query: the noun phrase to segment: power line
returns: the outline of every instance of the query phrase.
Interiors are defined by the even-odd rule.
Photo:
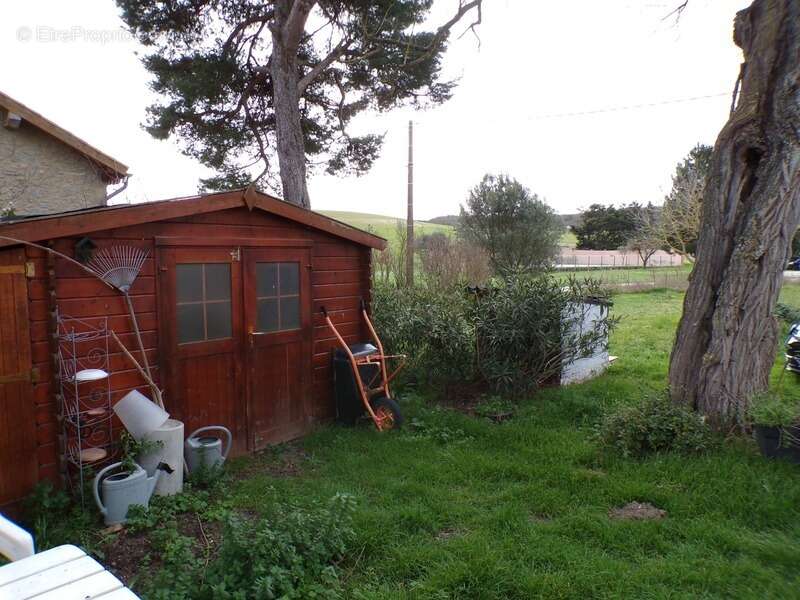
[[[604,108],[591,110],[531,116],[525,118],[527,120],[538,120],[590,115],[605,113],[656,107],[666,105],[690,102],[721,97],[730,95],[729,91],[716,94],[706,95],[675,99],[631,105]]]

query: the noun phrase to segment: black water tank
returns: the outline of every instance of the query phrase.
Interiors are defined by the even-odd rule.
[[[337,421],[343,424],[352,425],[364,414],[365,409],[357,388],[351,365],[347,353],[339,348],[332,351],[333,380],[334,394]],[[379,364],[368,364],[358,366],[363,385],[367,387],[379,373]]]

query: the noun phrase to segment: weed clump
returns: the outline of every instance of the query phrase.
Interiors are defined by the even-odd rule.
[[[646,398],[635,404],[615,408],[605,415],[595,429],[594,436],[601,450],[616,452],[625,457],[643,457],[653,453],[674,452],[689,454],[699,454],[711,448],[713,441],[711,429],[699,415],[685,407],[674,404],[665,395]]]
[[[148,599],[191,599],[206,600],[250,598],[315,598],[333,600],[343,597],[338,565],[353,538],[352,515],[355,509],[355,500],[347,494],[337,494],[326,505],[309,508],[291,507],[274,507],[275,518],[253,518],[227,511],[223,514],[210,515],[205,495],[194,493],[189,500],[178,502],[170,498],[148,514],[135,515],[131,521],[135,530],[149,529],[153,550],[159,558],[160,567],[135,587]],[[203,532],[207,547],[205,551],[178,528],[173,518],[184,511],[195,512],[197,519],[222,520],[221,542],[212,545]],[[157,516],[160,522],[153,522],[152,516]]]
[[[327,506],[309,510],[296,508],[283,513],[281,518],[254,523],[241,519],[228,520],[218,557],[208,566],[202,598],[306,598],[335,599],[341,597],[341,585],[336,564],[343,557],[354,534],[352,527],[352,514],[355,509],[355,500],[347,494],[336,494]]]

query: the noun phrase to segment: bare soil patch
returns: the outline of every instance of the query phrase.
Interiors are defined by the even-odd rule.
[[[533,513],[529,515],[529,522],[536,524],[547,524],[552,523],[554,519],[551,515],[543,513]]]
[[[453,528],[448,527],[441,530],[435,535],[436,540],[444,542],[457,537],[461,537],[464,533],[461,529]]]
[[[151,542],[152,530],[132,533],[128,529],[123,529],[116,534],[110,536],[101,548],[103,564],[122,581],[127,584],[145,569],[156,571],[162,566],[159,554],[153,547]],[[194,540],[194,551],[196,556],[205,556],[214,557],[222,540],[223,524],[218,522],[202,522],[194,512],[188,512],[175,515],[178,532]]]
[[[149,557],[150,565],[156,566],[159,562],[158,557],[151,554],[152,547],[148,532],[143,532],[132,534],[124,529],[111,537],[102,547],[103,556],[102,561],[105,566],[124,583],[128,584],[142,569],[143,563],[147,562],[146,557]]]
[[[609,511],[609,516],[614,519],[625,520],[659,520],[667,517],[667,512],[648,503],[631,502],[621,507],[613,508]]]
[[[275,477],[293,477],[301,475],[310,455],[303,449],[300,443],[290,443],[268,449],[256,455],[245,465],[236,471],[234,476],[240,480],[262,474],[266,474]]]

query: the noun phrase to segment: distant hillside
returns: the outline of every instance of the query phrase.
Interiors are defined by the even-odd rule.
[[[365,213],[342,211],[321,210],[320,213],[385,238],[392,244],[396,243],[398,223],[405,228],[405,220],[389,216]],[[415,221],[415,235],[419,237],[438,232],[453,236],[458,219],[457,215],[447,215],[434,218],[428,221]],[[561,245],[565,246],[574,247],[576,242],[574,234],[566,232],[561,240]],[[573,218],[576,225],[579,215],[562,215],[566,225],[572,223],[565,218]]]
[[[446,215],[433,218],[427,222],[431,224],[436,224],[453,228],[458,226],[459,215]],[[560,245],[567,247],[574,247],[578,241],[575,236],[569,229],[561,237]],[[559,215],[566,227],[571,228],[579,223],[580,217],[580,213],[574,214]]]
[[[441,224],[456,227],[458,223],[459,217],[458,215],[446,215],[433,218],[428,221],[430,223]],[[565,226],[572,227],[578,224],[580,220],[580,213],[568,214],[559,215]]]
[[[457,215],[446,215],[444,216],[440,216],[429,220],[428,222],[436,224],[447,225],[455,228],[458,224],[459,216]]]
[[[320,213],[385,238],[391,243],[394,243],[397,237],[397,230],[398,224],[405,228],[405,220],[389,216],[355,212],[322,210]],[[420,236],[440,232],[450,235],[454,229],[449,225],[423,221],[415,221],[415,236]]]

